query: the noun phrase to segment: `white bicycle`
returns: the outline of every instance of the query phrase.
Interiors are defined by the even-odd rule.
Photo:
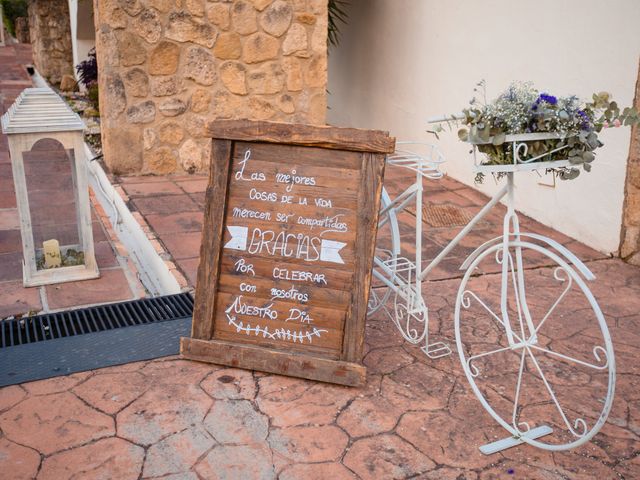
[[[527,142],[535,140],[529,134],[507,137],[516,153],[513,165],[480,166],[474,154],[476,172],[504,175],[507,182],[445,248],[423,270],[422,259],[422,207],[423,181],[441,178],[440,166],[445,159],[435,146],[400,144],[402,149],[387,158],[387,168],[405,168],[415,172],[415,181],[394,198],[383,189],[373,273],[375,281],[370,295],[369,314],[385,310],[407,342],[418,345],[429,358],[437,358],[451,353],[449,346],[442,341],[430,342],[428,308],[422,296],[422,281],[497,203],[504,199],[507,207],[501,235],[479,246],[460,267],[464,273],[455,303],[454,322],[456,344],[462,367],[470,386],[485,410],[510,434],[508,438],[482,446],[481,452],[490,454],[524,442],[546,450],[563,450],[577,447],[592,438],[604,424],[611,408],[615,387],[615,363],[612,343],[602,311],[586,283],[596,278],[585,264],[558,242],[539,234],[522,232],[514,205],[515,175],[533,171],[567,167],[568,161],[546,161],[541,157],[527,157]],[[401,254],[401,232],[398,216],[415,201],[415,260]]]

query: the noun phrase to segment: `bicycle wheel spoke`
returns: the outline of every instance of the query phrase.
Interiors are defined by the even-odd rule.
[[[573,284],[573,280],[572,280],[571,276],[566,276],[569,278],[562,280],[558,277],[557,272],[562,267],[557,267],[554,271],[554,277],[560,281],[564,281],[568,280],[567,286],[557,299],[552,305],[538,325],[535,329],[536,335],[542,326],[550,316],[566,295],[571,288]]]
[[[601,351],[604,355],[606,361],[604,365],[597,365],[586,362],[551,350],[541,347],[534,345],[530,345],[531,348],[565,360],[576,363],[580,365],[584,366],[598,370],[603,370],[607,369],[609,364],[608,357],[606,350],[602,347],[598,346],[594,347],[593,352],[596,360],[600,361],[600,357],[597,352]]]
[[[574,422],[574,427],[572,427],[551,386],[548,381],[535,357],[528,347],[527,350],[550,396],[566,426],[573,435],[577,437],[581,437],[585,435],[588,428],[585,421],[581,418],[576,419]],[[582,433],[578,433],[574,428],[578,428],[578,424],[583,431]]]
[[[502,352],[506,351],[511,350],[511,347],[506,346],[508,347],[504,347],[472,356],[467,359],[467,365],[472,372],[472,374],[474,377],[479,375],[479,370],[471,363],[476,359],[493,355]]]
[[[514,293],[516,304],[519,322],[522,338],[526,337],[522,315],[522,308],[520,300],[520,294],[518,286],[518,282],[516,276],[513,260],[511,253],[508,253],[508,264],[510,268],[512,279]]]
[[[504,328],[506,328],[505,324],[502,319],[489,308],[484,301],[481,300],[476,294],[469,290],[465,290],[463,293],[463,297],[466,295],[470,295],[490,314],[493,319],[497,322]],[[463,299],[462,304],[465,308],[469,308],[470,304],[470,301]],[[519,343],[522,343],[522,339],[517,335],[514,332],[513,335]]]

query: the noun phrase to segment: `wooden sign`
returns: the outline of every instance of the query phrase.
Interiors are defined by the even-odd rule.
[[[385,154],[394,151],[395,140],[385,132],[252,121],[214,121],[209,128],[213,140],[211,168],[206,197],[205,217],[191,338],[181,338],[181,353],[185,358],[348,385],[359,385],[364,382],[366,370],[362,363],[365,322],[384,165]]]

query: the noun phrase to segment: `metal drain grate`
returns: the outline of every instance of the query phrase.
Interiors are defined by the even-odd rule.
[[[423,214],[426,222],[433,227],[439,227],[462,226],[468,224],[475,214],[473,214],[458,206],[450,204],[428,204],[423,207]]]
[[[0,322],[0,348],[4,348],[61,338],[100,332],[113,329],[166,321],[192,316],[193,308],[193,300],[188,293],[153,298],[149,298],[70,311],[41,315],[18,319],[7,320]]]
[[[25,318],[0,321],[0,387],[116,365],[179,354],[180,337],[190,335],[193,306],[193,299],[188,293],[184,293],[99,306]]]

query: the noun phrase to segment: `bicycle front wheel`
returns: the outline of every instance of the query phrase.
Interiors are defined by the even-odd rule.
[[[601,310],[582,277],[559,255],[537,244],[515,240],[509,242],[506,249],[502,243],[486,249],[471,263],[462,280],[455,305],[455,327],[456,341],[462,367],[472,389],[482,405],[495,420],[512,435],[534,446],[548,450],[563,450],[577,447],[592,438],[605,422],[612,404],[615,386],[615,360],[609,332]],[[527,431],[543,424],[552,427],[553,434],[537,440],[526,437]],[[552,268],[525,269],[528,260],[533,259]],[[496,262],[503,273],[474,276],[477,271],[496,271]]]

